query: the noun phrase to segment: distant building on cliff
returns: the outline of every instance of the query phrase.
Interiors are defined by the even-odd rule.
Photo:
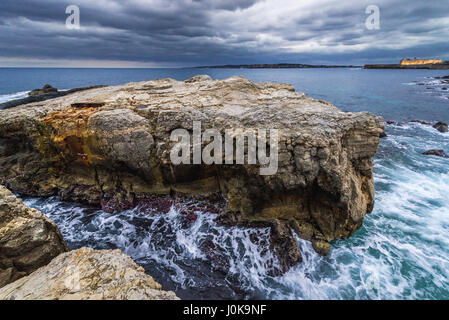
[[[400,63],[400,65],[416,65],[433,64],[442,64],[444,60],[440,59],[418,59],[414,58],[416,59],[402,59]]]

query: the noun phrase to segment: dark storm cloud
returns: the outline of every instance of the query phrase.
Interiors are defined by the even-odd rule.
[[[421,56],[449,58],[449,7],[445,1],[376,0],[381,12],[381,29],[370,31],[365,28],[365,9],[373,1],[297,0],[180,0],[176,1],[112,0],[71,0],[67,2],[56,0],[18,0],[14,1],[2,1],[0,5],[0,65],[36,61],[36,65],[44,61],[70,60],[83,61],[127,61],[145,64],[178,66],[238,63],[270,63],[281,62],[336,63],[392,62],[404,56]],[[70,4],[79,5],[81,12],[81,30],[70,30],[65,27],[65,8]]]

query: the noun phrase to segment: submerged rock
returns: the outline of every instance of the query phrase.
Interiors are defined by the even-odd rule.
[[[280,273],[286,272],[291,266],[296,264],[302,261],[302,256],[298,246],[298,242],[296,240],[293,236],[291,227],[287,224],[282,223],[278,221],[274,221],[271,230],[271,248],[278,259],[281,268]]]
[[[424,152],[423,155],[431,155],[445,158],[449,158],[449,156],[443,151],[445,150],[439,150],[433,149]]]
[[[27,275],[50,262],[55,257],[68,249],[57,226],[43,214],[37,210],[26,207],[21,200],[15,197],[9,190],[0,185],[0,288],[5,285]]]
[[[446,123],[442,122],[437,122],[437,123],[433,125],[433,129],[434,128],[443,133],[448,132],[448,125]]]
[[[433,123],[421,120],[412,120],[409,122],[415,123],[419,123],[425,125],[430,125]]]
[[[319,253],[326,253],[329,241],[351,236],[362,224],[365,214],[372,211],[374,202],[372,160],[385,127],[383,119],[367,112],[353,113],[342,112],[330,103],[307,97],[288,84],[256,83],[240,77],[214,81],[209,76],[198,76],[182,82],[164,79],[93,89],[42,102],[0,111],[0,180],[16,192],[36,196],[60,195],[61,199],[101,205],[108,211],[137,205],[141,200],[153,197],[202,196],[220,194],[228,201],[219,214],[219,222],[235,225],[257,225],[273,227],[273,222],[296,227],[301,237],[316,243]],[[256,164],[188,164],[174,165],[170,160],[170,153],[175,143],[169,139],[172,130],[182,128],[192,132],[194,121],[201,121],[202,129],[215,128],[221,133],[228,129],[256,130],[262,128],[279,130],[278,171],[271,175],[260,175],[260,165]],[[300,260],[294,254],[285,260],[293,264]]]
[[[179,300],[174,293],[161,290],[161,285],[154,281],[152,277],[144,273],[144,269],[133,262],[131,258],[125,255],[119,250],[96,250],[85,248],[61,254],[46,266],[39,269],[28,276],[18,280],[0,289],[0,300]]]

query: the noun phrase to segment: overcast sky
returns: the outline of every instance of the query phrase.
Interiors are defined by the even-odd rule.
[[[0,66],[132,67],[172,67],[226,64],[281,63],[339,64],[394,63],[403,57],[443,58],[449,60],[449,0],[224,0],[71,0],[67,1],[55,0],[0,0]],[[368,30],[364,24],[368,16],[364,11],[368,5],[377,5],[380,9],[380,30]],[[77,5],[80,9],[80,30],[66,28],[66,8],[70,5]]]

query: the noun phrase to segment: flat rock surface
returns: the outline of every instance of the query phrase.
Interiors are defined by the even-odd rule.
[[[99,250],[83,247],[83,248],[59,255],[48,265],[39,269],[30,275],[0,289],[0,299],[7,300],[179,300],[173,292],[162,291],[160,284],[154,281],[152,277],[146,274],[143,268],[134,263],[132,259],[124,254],[119,250]]]

